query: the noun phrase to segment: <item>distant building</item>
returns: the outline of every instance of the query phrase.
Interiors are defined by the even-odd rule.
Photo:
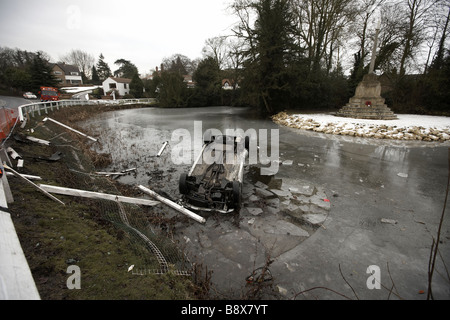
[[[131,79],[123,78],[118,78],[110,77],[105,80],[104,80],[102,84],[105,94],[113,90],[114,90],[121,96],[123,96],[130,93],[130,85]]]
[[[238,89],[239,87],[239,85],[232,80],[228,79],[223,79],[222,82],[222,89],[227,90],[231,90]]]
[[[77,66],[71,65],[64,63],[54,63],[56,64],[51,64],[52,74],[57,80],[60,86],[75,85],[79,85],[83,84],[81,73]]]
[[[187,88],[194,88],[195,86],[195,82],[193,80],[192,75],[183,75],[183,82],[186,83]]]

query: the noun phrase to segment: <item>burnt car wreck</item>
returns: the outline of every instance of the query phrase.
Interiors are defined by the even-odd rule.
[[[241,206],[242,188],[245,161],[248,156],[249,138],[240,136],[224,135],[212,136],[210,132],[206,131],[204,135],[204,143],[200,153],[189,172],[180,174],[179,185],[179,191],[182,196],[181,203],[184,206],[197,211],[205,211],[225,213],[238,212]]]

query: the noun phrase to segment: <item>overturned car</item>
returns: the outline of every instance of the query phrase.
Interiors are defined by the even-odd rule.
[[[179,191],[182,196],[181,204],[186,207],[199,211],[209,211],[225,213],[235,212],[239,212],[241,204],[244,167],[245,161],[248,156],[249,141],[249,137],[245,137],[229,135],[224,135],[212,136],[208,129],[203,136],[204,143],[199,155],[188,173],[181,173],[179,181]]]

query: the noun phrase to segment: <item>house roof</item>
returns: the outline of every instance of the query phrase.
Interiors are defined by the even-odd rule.
[[[77,66],[63,63],[54,63],[56,64],[52,64],[51,66],[53,69],[56,65],[64,71],[64,73],[69,74],[71,73],[69,72],[76,72],[80,73],[79,68]]]
[[[131,81],[131,79],[126,78],[110,77],[108,77],[118,83],[130,83]]]

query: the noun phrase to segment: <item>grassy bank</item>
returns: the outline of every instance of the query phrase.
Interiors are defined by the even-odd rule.
[[[133,263],[141,258],[125,239],[127,235],[102,215],[101,209],[95,201],[84,198],[64,196],[56,196],[66,204],[61,205],[16,177],[7,177],[15,201],[8,206],[20,241],[38,289],[42,299],[58,300],[63,299],[170,299],[197,299],[200,291],[190,277],[176,275],[171,272],[161,275],[152,274],[134,275],[127,270]],[[96,154],[90,149],[86,139],[41,121],[43,117],[30,118],[25,129],[16,128],[15,135],[8,140],[5,147],[10,146],[23,157],[25,165],[20,172],[24,174],[36,175],[42,177],[42,183],[82,189],[91,183],[91,178],[74,173],[73,166],[78,166],[79,170],[89,171],[108,164],[109,156]],[[52,112],[50,117],[76,128],[76,122],[111,109],[110,107],[71,107]],[[68,290],[67,285],[68,275],[67,268],[72,264],[77,265],[81,272],[81,289]],[[122,195],[135,196],[137,191],[130,187],[122,186],[107,178],[95,178],[104,180],[101,185],[120,191]],[[24,140],[26,134],[51,141],[50,146]],[[143,208],[148,221],[161,219],[157,211]],[[48,161],[50,156],[63,150],[59,161]]]

